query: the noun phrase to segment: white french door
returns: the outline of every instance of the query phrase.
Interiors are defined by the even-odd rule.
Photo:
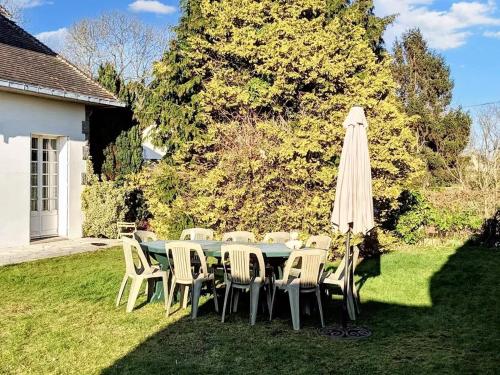
[[[30,190],[31,194],[30,203],[31,211],[30,232],[31,238],[39,238],[43,237],[54,236],[58,234],[58,160],[57,139],[53,137],[39,136],[32,136],[31,143],[31,185]]]

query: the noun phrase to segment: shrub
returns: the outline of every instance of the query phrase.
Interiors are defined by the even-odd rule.
[[[105,160],[102,165],[102,171],[106,178],[111,180],[115,180],[122,182],[128,174],[137,173],[140,169],[143,163],[142,152],[142,134],[139,126],[134,126],[127,131],[124,131],[116,138],[115,142],[107,146],[103,151]]]
[[[128,183],[123,184],[118,182],[106,180],[100,181],[97,175],[93,174],[92,163],[89,159],[87,166],[87,183],[82,193],[82,209],[84,214],[83,229],[84,236],[115,238],[118,236],[117,225],[117,221],[144,222],[149,219],[151,215],[148,210],[148,206],[144,198],[142,190],[138,189],[135,185]]]
[[[117,228],[116,223],[125,219],[127,209],[125,203],[126,188],[116,186],[114,182],[110,181],[99,181],[95,178],[92,183],[84,187],[82,195],[82,208],[84,213],[83,232],[84,236],[113,238],[117,238]]]
[[[478,237],[479,241],[487,246],[499,248],[500,246],[500,208],[493,216],[485,221],[481,229],[481,232]]]
[[[178,178],[174,168],[164,161],[156,165],[151,165],[145,166],[139,173],[128,176],[127,185],[143,193],[143,198],[147,204],[147,218],[150,219],[149,224],[151,228],[162,238],[179,238],[181,231],[186,228],[194,225],[192,218],[184,213],[183,207],[172,204],[176,196],[176,192],[180,188],[178,185]]]
[[[417,192],[410,194],[410,198],[411,205],[408,210],[399,217],[395,229],[396,234],[401,237],[404,242],[412,244],[422,240],[425,236],[425,230],[424,226],[427,224],[428,220],[430,207],[422,195]]]
[[[436,234],[441,236],[445,236],[457,234],[469,234],[474,233],[480,230],[484,221],[479,205],[475,205],[474,193],[455,189],[445,189],[428,192],[407,192],[405,198],[401,200],[402,207],[399,212],[401,214],[396,218],[395,233],[405,242],[411,244],[418,242],[425,238],[429,234]]]

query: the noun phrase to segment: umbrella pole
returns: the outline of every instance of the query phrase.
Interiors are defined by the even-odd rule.
[[[349,277],[350,251],[350,246],[351,228],[348,229],[346,240],[345,258],[346,260],[344,266],[344,279],[343,296],[342,319],[342,327],[345,329],[347,325],[347,320],[349,319],[348,312],[348,287]]]

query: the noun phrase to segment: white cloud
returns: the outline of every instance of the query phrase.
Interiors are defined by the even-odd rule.
[[[491,31],[487,31],[482,34],[486,37],[495,38],[496,38],[500,39],[500,31],[493,32]]]
[[[66,39],[68,35],[68,29],[64,27],[57,30],[51,31],[42,32],[34,36],[55,51],[62,51],[64,47]]]
[[[129,4],[129,9],[135,12],[146,12],[158,14],[168,14],[175,13],[177,9],[173,6],[167,5],[159,1],[153,0],[138,0]]]
[[[469,37],[480,27],[496,25],[500,25],[500,17],[495,16],[496,9],[494,0],[482,1],[461,1],[452,3],[448,9],[442,10],[431,9],[435,2],[434,0],[375,0],[375,8],[378,15],[398,14],[396,21],[386,30],[385,39],[388,45],[392,45],[393,40],[409,28],[420,28],[430,47],[442,50],[456,48],[464,45]]]
[[[39,6],[53,4],[53,1],[41,0],[13,0],[12,2],[17,6],[24,9],[37,7]]]

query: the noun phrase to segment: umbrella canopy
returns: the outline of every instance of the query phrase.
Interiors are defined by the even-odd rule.
[[[360,233],[365,234],[374,227],[372,188],[370,160],[368,150],[367,132],[368,124],[362,107],[354,106],[350,110],[343,124],[346,131],[339,167],[335,200],[331,219],[332,225],[342,233],[347,233],[351,227],[353,233]]]

